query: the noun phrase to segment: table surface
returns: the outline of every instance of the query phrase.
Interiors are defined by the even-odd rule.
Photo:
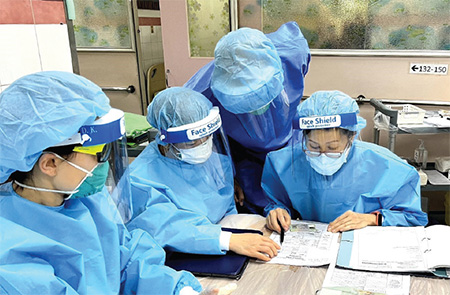
[[[240,280],[227,279],[223,278],[197,277],[205,289],[222,287],[232,283],[237,283],[237,289],[231,294],[236,295],[247,295],[251,294],[260,295],[293,295],[297,294],[306,295],[315,295],[318,290],[320,290],[328,267],[303,267],[284,265],[259,263],[252,259],[249,263]],[[410,295],[423,295],[428,294],[432,295],[445,294],[450,294],[450,280],[433,277],[423,277],[411,276]],[[262,216],[245,214],[239,214],[226,216],[220,224],[225,227],[246,228],[261,230],[265,236],[270,236],[271,231],[265,227],[265,220]]]

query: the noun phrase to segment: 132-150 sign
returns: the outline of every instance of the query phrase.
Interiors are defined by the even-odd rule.
[[[447,75],[448,71],[448,64],[425,64],[411,63],[410,66],[410,73],[417,74],[428,74],[443,75]]]

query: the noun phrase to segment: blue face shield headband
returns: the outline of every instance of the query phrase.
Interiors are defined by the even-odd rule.
[[[96,120],[93,124],[89,125],[85,125],[80,128],[78,132],[69,138],[54,146],[62,146],[69,145],[80,144],[85,147],[93,146],[112,142],[124,136],[125,134],[125,130],[124,115],[123,111],[116,109],[111,109],[106,115]]]
[[[347,113],[343,114],[326,116],[317,116],[303,117],[295,116],[292,123],[294,129],[303,129],[301,130],[310,129],[315,129],[338,128],[344,128],[344,130],[346,126],[353,126],[357,124],[357,113]]]
[[[160,130],[160,141],[167,143],[180,143],[193,141],[211,135],[221,127],[222,123],[218,107],[213,107],[210,112],[208,116],[201,120],[194,123],[184,125],[176,127],[169,128],[166,130]]]

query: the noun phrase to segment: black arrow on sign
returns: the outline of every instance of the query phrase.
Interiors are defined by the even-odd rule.
[[[417,71],[415,70],[420,69],[415,65],[412,66],[414,67],[410,68],[414,71]]]

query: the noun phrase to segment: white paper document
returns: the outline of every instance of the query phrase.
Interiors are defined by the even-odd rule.
[[[291,224],[290,230],[285,233],[284,241],[277,256],[267,263],[292,265],[301,266],[317,266],[326,265],[333,261],[335,261],[339,247],[339,233],[332,233],[327,231],[328,224],[309,221],[301,221],[293,220]],[[280,235],[274,231],[270,237],[270,238],[279,244],[280,242]]]
[[[423,270],[427,269],[425,263],[423,256],[426,249],[426,243],[421,243],[420,238],[424,236],[424,227],[416,228],[410,227],[399,230],[394,227],[386,227],[381,230],[376,230],[379,228],[371,227],[367,227],[367,230],[361,231],[362,230],[355,231],[355,240],[354,249],[359,249],[356,253],[352,251],[351,263],[358,265],[357,269],[377,270],[386,271],[402,271]],[[421,232],[418,236],[417,231]]]
[[[450,265],[450,253],[448,249],[450,242],[450,227],[442,225],[436,225],[425,228],[421,227],[368,227],[361,229],[343,233],[341,240],[337,265],[354,269],[388,272],[432,272],[436,275],[446,277],[445,270],[435,270],[438,268],[448,268]]]
[[[366,294],[401,295],[408,295],[410,288],[410,275],[403,275],[383,273],[359,271],[337,268],[336,268],[334,263],[331,263],[327,271],[322,287],[322,291],[319,295],[332,294],[342,295],[347,294]]]

